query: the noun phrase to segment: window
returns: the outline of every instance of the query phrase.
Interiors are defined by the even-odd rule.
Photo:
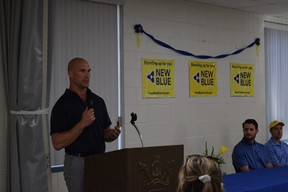
[[[265,48],[266,82],[266,93],[267,127],[268,127],[270,122],[274,120],[279,120],[283,122],[287,125],[288,108],[288,104],[287,100],[288,96],[288,37],[288,26],[283,25],[279,25],[271,23],[266,23],[265,34]],[[286,131],[283,132],[283,140],[288,140],[288,130],[286,125]],[[269,131],[267,128],[267,140],[270,136]]]
[[[50,111],[57,100],[64,92],[69,85],[67,73],[67,65],[70,59],[77,57],[82,57],[88,60],[92,70],[91,73],[90,88],[98,95],[104,98],[113,125],[115,124],[119,113],[119,101],[118,86],[119,66],[119,49],[117,45],[118,36],[117,24],[119,24],[118,19],[119,8],[117,5],[98,3],[89,1],[67,0],[51,0],[49,6],[49,62],[52,66],[50,98]],[[59,151],[55,151],[51,144],[50,148],[51,152],[51,165],[63,164],[64,156],[64,150]],[[117,141],[106,145],[106,151],[116,150],[118,147]]]

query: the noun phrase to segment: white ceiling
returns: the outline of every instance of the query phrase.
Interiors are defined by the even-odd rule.
[[[284,18],[288,19],[288,0],[189,0],[187,1],[194,2],[208,4],[222,7],[251,12],[266,15]]]

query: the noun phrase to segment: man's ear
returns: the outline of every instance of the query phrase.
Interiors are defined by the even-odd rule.
[[[71,77],[73,76],[73,72],[72,71],[68,71],[68,76]]]

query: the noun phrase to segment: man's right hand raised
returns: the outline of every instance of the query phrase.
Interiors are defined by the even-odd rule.
[[[81,120],[85,128],[86,127],[90,125],[94,122],[96,118],[94,113],[94,109],[92,108],[90,108],[89,110],[87,106],[85,110],[82,114],[82,116]]]
[[[57,150],[59,150],[69,145],[76,140],[85,128],[90,125],[95,121],[95,118],[94,109],[90,109],[86,108],[82,115],[80,122],[79,122],[71,129],[67,131],[52,134],[52,141],[53,147]]]

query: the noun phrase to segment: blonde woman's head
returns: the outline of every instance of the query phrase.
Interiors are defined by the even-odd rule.
[[[192,156],[187,156],[186,162],[181,168],[178,179],[179,179],[178,192],[221,192],[222,190],[222,173],[218,163],[214,160],[201,155],[190,155]]]

